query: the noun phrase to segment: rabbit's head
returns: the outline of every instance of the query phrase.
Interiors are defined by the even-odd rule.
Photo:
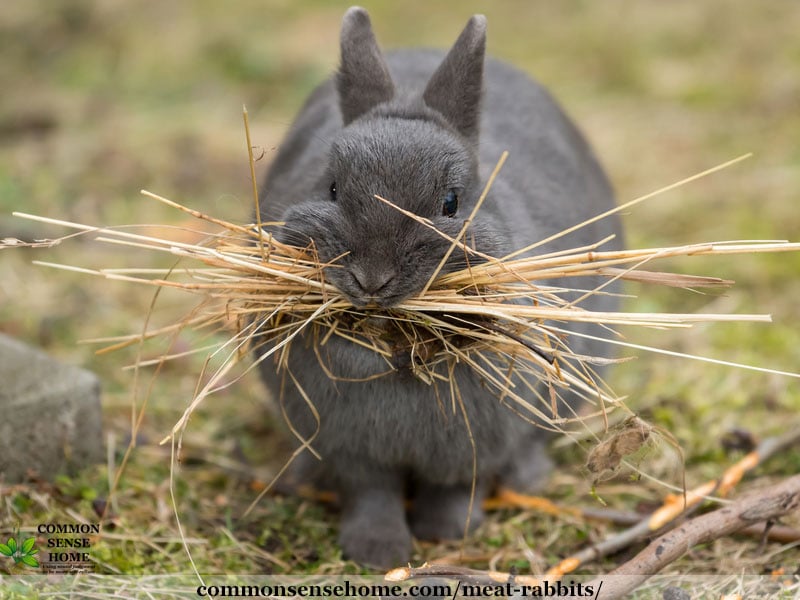
[[[375,198],[379,195],[403,209],[428,220],[433,227],[455,238],[480,194],[477,152],[485,41],[485,18],[473,16],[448,54],[431,77],[422,93],[397,88],[375,39],[367,13],[362,8],[351,8],[344,17],[341,35],[341,65],[335,80],[343,126],[331,143],[325,175],[316,185],[312,196],[290,208],[285,215],[284,240],[303,246],[312,241],[321,261],[326,262],[339,257],[335,266],[326,269],[326,276],[356,307],[372,303],[389,308],[421,291],[452,243],[422,224]],[[492,253],[498,245],[487,227],[475,222],[470,228],[465,240],[483,253]],[[464,266],[467,259],[463,250],[456,249],[444,269],[445,273]]]

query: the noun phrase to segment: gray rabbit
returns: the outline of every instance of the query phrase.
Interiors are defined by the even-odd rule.
[[[485,56],[486,18],[473,15],[449,52],[414,49],[381,54],[366,10],[353,6],[344,16],[341,32],[341,65],[336,75],[315,89],[299,114],[271,166],[262,191],[262,219],[286,221],[278,236],[284,241],[305,247],[312,239],[323,262],[345,254],[338,268],[327,269],[326,276],[357,308],[372,303],[387,309],[420,292],[451,244],[442,237],[374,198],[377,194],[414,213],[430,219],[439,230],[455,236],[470,213],[502,151],[509,150],[509,158],[467,235],[481,252],[498,257],[611,209],[614,204],[611,186],[584,139],[546,91],[520,71]],[[468,519],[473,527],[482,522],[481,500],[499,482],[527,492],[540,487],[551,465],[543,447],[547,436],[504,405],[470,369],[460,364],[454,371],[464,410],[451,408],[445,386],[428,385],[400,366],[386,377],[369,377],[387,371],[387,362],[368,349],[334,336],[316,352],[310,335],[291,346],[287,367],[318,410],[320,430],[312,445],[323,458],[304,461],[303,478],[338,491],[342,507],[340,541],[345,557],[383,568],[409,561],[413,536],[427,541],[462,537]],[[318,421],[295,385],[268,358],[260,366],[263,379],[276,399],[283,389],[283,404],[293,426],[306,438],[316,430]],[[538,249],[542,252],[584,245],[621,232],[619,222],[612,216]],[[614,310],[614,297],[598,294],[582,305],[590,310]],[[577,353],[604,355],[603,346],[576,339],[569,342]],[[464,252],[454,252],[444,272],[465,267]],[[588,290],[600,282],[583,280],[556,283]],[[476,488],[470,516],[474,455],[476,459]],[[336,379],[332,381],[320,364],[320,357]]]

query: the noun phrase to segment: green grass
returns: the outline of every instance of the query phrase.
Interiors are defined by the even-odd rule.
[[[89,0],[11,3],[0,12],[0,78],[7,83],[0,98],[0,236],[41,237],[64,233],[9,217],[14,209],[95,224],[177,222],[178,216],[137,195],[143,187],[232,221],[248,219],[251,201],[240,105],[248,105],[254,142],[266,151],[257,168],[262,172],[305,95],[336,63],[338,20],[347,4],[317,2],[160,3],[110,4]],[[587,132],[624,201],[749,151],[756,157],[732,169],[650,201],[626,216],[629,244],[658,246],[722,239],[798,239],[800,172],[800,7],[781,1],[697,4],[606,2],[509,2],[488,4],[472,0],[459,4],[368,3],[379,38],[388,45],[449,46],[472,11],[488,13],[490,53],[515,62],[547,84]],[[298,498],[266,497],[245,521],[241,515],[257,493],[251,482],[269,480],[289,451],[256,377],[252,376],[206,402],[190,422],[177,483],[180,516],[195,562],[206,573],[323,573],[360,571],[342,558],[335,544],[337,515],[333,508]],[[47,251],[5,250],[0,261],[0,329],[98,373],[103,381],[106,432],[115,440],[113,458],[118,465],[130,430],[131,374],[120,367],[135,359],[132,351],[100,356],[77,340],[139,331],[150,300],[149,290],[31,266],[32,258],[88,266],[144,266],[140,255],[103,249],[80,239]],[[678,438],[687,459],[687,479],[691,485],[715,476],[738,457],[724,453],[719,439],[733,427],[765,436],[799,426],[800,390],[795,380],[642,353],[613,372],[612,383],[636,411]],[[636,287],[632,306],[642,310],[716,310],[771,313],[773,325],[708,325],[685,332],[626,332],[631,341],[784,370],[797,370],[800,358],[797,300],[800,295],[800,254],[682,261],[678,268],[736,279],[733,290],[706,296]],[[156,574],[191,570],[171,510],[168,449],[157,444],[182,412],[193,391],[199,361],[181,359],[162,373],[153,392],[138,446],[115,495],[113,527],[93,551],[102,573]],[[613,531],[610,527],[511,511],[494,514],[464,547],[472,567],[528,570],[533,555],[540,557],[536,570]],[[97,517],[92,501],[108,498],[108,473],[100,467],[55,482],[0,487],[0,530]],[[676,572],[760,574],[765,569],[800,562],[799,550],[737,538],[703,546],[670,568]],[[568,505],[595,505],[580,450],[561,447],[549,497]],[[664,489],[623,476],[598,486],[597,493],[611,505],[628,510],[657,501]],[[681,476],[664,443],[643,455],[639,467],[676,484]],[[757,470],[764,478],[779,478],[800,470],[800,451],[795,449]],[[460,544],[418,545],[414,561],[458,555]],[[161,323],[171,322],[192,301],[170,296],[154,318]],[[620,556],[586,567],[588,572],[610,571]],[[178,343],[192,344],[188,333]]]

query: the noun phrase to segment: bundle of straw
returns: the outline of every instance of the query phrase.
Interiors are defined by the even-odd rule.
[[[723,242],[670,247],[612,251],[599,250],[606,239],[592,245],[554,253],[522,257],[535,245],[502,258],[481,256],[481,261],[460,271],[434,276],[421,293],[390,309],[355,308],[335,287],[325,281],[325,270],[337,268],[336,260],[323,264],[317,258],[312,244],[303,249],[283,244],[267,231],[277,223],[239,225],[209,216],[144,190],[142,194],[218,227],[202,242],[194,244],[107,227],[100,228],[22,213],[16,216],[96,234],[98,241],[175,255],[183,261],[172,269],[88,269],[44,262],[38,264],[164,288],[178,288],[201,296],[200,302],[181,322],[137,335],[106,339],[116,348],[188,328],[233,331],[210,354],[223,357],[222,364],[199,388],[171,435],[181,431],[199,402],[220,387],[230,369],[259,345],[259,361],[272,358],[283,367],[291,344],[300,334],[314,336],[317,349],[335,335],[372,350],[386,360],[386,374],[405,366],[426,383],[451,379],[455,363],[468,364],[502,400],[518,403],[520,410],[556,427],[564,423],[555,406],[560,390],[568,388],[594,405],[599,413],[620,402],[591,369],[605,359],[577,354],[570,349],[571,336],[577,335],[564,326],[568,322],[594,323],[610,329],[620,325],[660,328],[683,328],[702,321],[770,321],[769,315],[598,312],[582,309],[580,301],[592,294],[604,293],[605,284],[570,302],[563,298],[564,290],[546,283],[564,277],[604,277],[607,282],[622,279],[686,288],[728,285],[723,279],[643,270],[643,266],[665,257],[796,251],[800,244],[777,241]],[[519,383],[543,401],[544,406],[532,406]],[[649,194],[614,209],[622,210],[653,195]],[[540,382],[546,382],[550,398],[543,399]],[[458,239],[451,239],[453,246],[472,251]],[[607,343],[629,345],[621,339],[609,336]],[[688,179],[692,180],[728,165],[723,165]],[[139,366],[175,357],[167,355]],[[405,365],[398,365],[399,356],[408,357]],[[0,246],[19,245],[7,239]]]

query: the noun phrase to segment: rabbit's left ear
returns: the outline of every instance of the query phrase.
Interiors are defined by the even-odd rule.
[[[390,100],[394,97],[395,89],[388,67],[378,45],[372,29],[368,13],[362,7],[350,7],[343,18],[340,37],[341,55],[341,63],[336,79],[336,83],[343,120],[346,125],[379,104]]]
[[[480,115],[480,105],[482,93],[486,32],[486,18],[482,15],[474,15],[469,21],[452,48],[429,81],[423,95],[425,103],[442,114],[459,132],[470,140],[477,141]]]

